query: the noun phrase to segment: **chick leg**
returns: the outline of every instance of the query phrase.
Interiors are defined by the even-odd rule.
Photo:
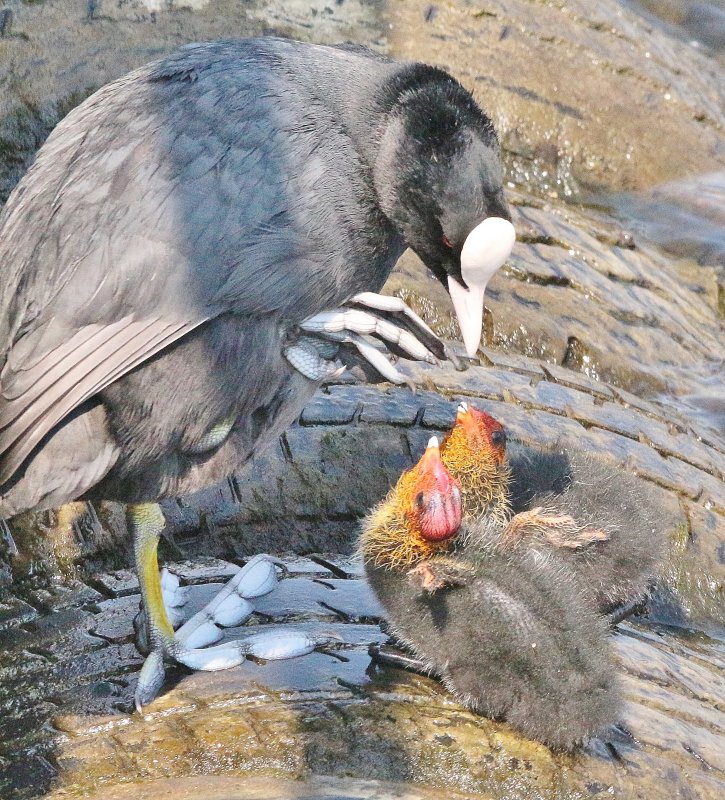
[[[203,627],[211,619],[217,619],[227,623],[236,618],[239,602],[238,586],[242,581],[241,577],[262,594],[268,577],[255,566],[246,572],[242,570],[211,604],[189,621],[187,630],[180,629],[181,637],[175,634],[164,603],[157,557],[157,543],[166,522],[158,504],[129,505],[127,512],[129,526],[133,534],[136,566],[147,622],[151,650],[145,661],[140,674],[135,696],[135,704],[139,711],[157,695],[165,676],[164,658],[170,659],[196,670],[214,671],[236,666],[250,656],[269,660],[291,658],[311,652],[317,647],[330,644],[334,639],[325,636],[314,638],[302,633],[262,633],[249,636],[239,641],[225,643],[204,649],[190,647],[188,642],[206,642]]]
[[[424,661],[397,648],[388,644],[381,645],[375,644],[371,644],[368,649],[368,653],[374,661],[380,664],[391,666],[424,675],[429,675],[433,674],[431,670]]]

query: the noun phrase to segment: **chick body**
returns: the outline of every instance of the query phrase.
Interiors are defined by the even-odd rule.
[[[530,526],[525,547],[558,559],[577,576],[600,610],[639,598],[645,594],[649,584],[659,572],[666,557],[668,533],[673,524],[659,500],[656,488],[631,473],[616,468],[602,459],[582,451],[568,451],[525,448],[516,448],[509,456],[511,479],[509,488],[511,508],[514,513],[526,513],[535,508],[545,509],[547,516],[571,519],[558,528]]]
[[[672,526],[660,501],[656,488],[631,473],[616,467],[602,457],[579,450],[562,451],[559,447],[541,448],[507,446],[505,430],[501,423],[486,413],[462,403],[459,407],[455,424],[444,440],[441,451],[444,464],[461,485],[464,520],[480,521],[486,518],[508,523],[501,533],[502,544],[514,548],[534,548],[543,556],[558,560],[580,580],[583,591],[601,612],[643,596],[664,562],[667,548],[667,532]]]
[[[615,721],[619,702],[605,619],[595,611],[574,571],[556,556],[536,546],[530,532],[525,531],[518,546],[509,547],[502,536],[507,525],[490,516],[464,519],[453,550],[451,540],[442,540],[438,550],[413,549],[405,542],[418,536],[416,518],[405,512],[407,495],[418,490],[409,472],[366,520],[360,545],[368,580],[384,608],[392,633],[465,705],[492,718],[505,720],[524,734],[558,749],[568,750]],[[412,554],[403,561],[398,553]]]

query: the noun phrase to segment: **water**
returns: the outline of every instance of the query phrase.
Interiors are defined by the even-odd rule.
[[[716,172],[662,185],[638,194],[612,194],[603,198],[618,218],[637,236],[643,236],[660,246],[668,252],[679,257],[691,258],[704,265],[725,266],[725,171]]]
[[[600,194],[586,198],[588,202],[618,220],[624,230],[633,233],[635,244],[651,243],[682,262],[673,262],[674,267],[682,266],[680,277],[684,284],[687,280],[687,260],[691,260],[702,266],[714,268],[720,288],[712,288],[719,293],[720,317],[725,313],[725,170],[711,173],[661,185],[644,192]],[[719,343],[710,354],[710,361],[694,358],[691,364],[672,370],[667,381],[667,390],[650,397],[662,405],[674,408],[686,419],[721,436],[725,436],[725,331]]]
[[[624,4],[641,13],[647,18],[662,25],[671,33],[687,39],[698,45],[703,45],[720,54],[725,52],[725,2],[721,0],[710,0],[710,2],[702,2],[698,0],[626,0]]]

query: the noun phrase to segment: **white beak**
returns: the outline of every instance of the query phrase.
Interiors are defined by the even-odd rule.
[[[458,320],[467,354],[471,357],[475,356],[480,343],[483,319],[484,294],[488,281],[505,262],[511,252],[515,239],[515,231],[512,224],[506,220],[496,217],[491,217],[484,220],[470,232],[464,243],[461,254],[461,275],[468,288],[466,289],[452,277],[448,278],[449,291]]]

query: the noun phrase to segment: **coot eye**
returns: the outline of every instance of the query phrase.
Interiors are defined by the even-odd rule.
[[[443,245],[448,249],[452,249],[453,248],[453,244],[449,238],[445,235],[443,235],[441,240]]]
[[[422,511],[425,506],[425,497],[424,492],[419,492],[415,498],[415,503],[418,509]]]
[[[491,440],[493,444],[499,447],[504,446],[507,440],[506,434],[504,430],[494,430],[491,435]]]

